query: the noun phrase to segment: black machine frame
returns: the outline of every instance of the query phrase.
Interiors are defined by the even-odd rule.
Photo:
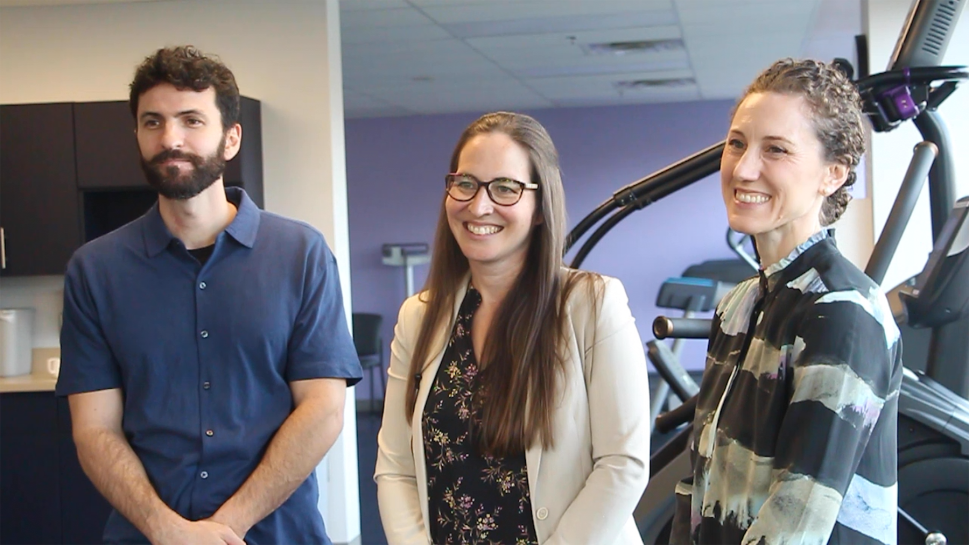
[[[964,66],[940,66],[963,5],[969,0],[914,0],[896,46],[888,72],[867,75],[867,59],[858,59],[864,69],[855,82],[864,100],[865,111],[875,132],[887,132],[911,119],[925,141],[917,146],[911,167],[866,271],[880,283],[906,225],[927,171],[933,242],[937,253],[954,208],[962,218],[957,226],[948,225],[948,230],[969,228],[964,209],[969,208],[969,199],[956,200],[952,144],[937,108],[969,74]],[[969,315],[957,320],[933,324],[924,373],[906,369],[899,404],[899,543],[945,543],[945,537],[933,532],[936,521],[952,518],[945,504],[965,501],[963,490],[958,498],[949,493],[953,482],[964,488],[969,481],[969,351]],[[601,221],[577,251],[570,265],[578,269],[596,244],[623,219],[653,203],[718,171],[724,142],[720,142],[618,190],[576,225],[567,238],[566,252]],[[688,424],[651,458],[651,482],[634,516],[647,543],[662,543],[672,514],[672,491],[678,479],[690,473],[688,446],[696,397],[685,399],[690,390],[677,382],[684,374],[681,368],[656,368],[684,402],[680,407],[658,418],[655,426],[663,432]],[[956,292],[969,290],[969,275],[957,280]],[[862,36],[859,49],[867,49]],[[960,266],[968,259],[963,251]],[[896,300],[906,298],[893,292]]]

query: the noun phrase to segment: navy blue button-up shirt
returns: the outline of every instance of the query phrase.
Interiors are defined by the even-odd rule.
[[[211,516],[243,483],[257,466],[274,434],[294,408],[289,382],[317,378],[346,378],[349,386],[360,380],[362,372],[347,325],[336,263],[321,234],[310,226],[260,210],[240,188],[226,188],[227,198],[239,208],[235,219],[216,240],[212,257],[202,266],[166,228],[156,206],[143,217],[80,248],[71,259],[65,279],[63,326],[61,336],[62,366],[56,390],[59,396],[120,387],[124,393],[123,430],[161,499],[183,517],[193,521]],[[245,538],[250,545],[269,543],[329,543],[318,507],[318,483],[312,474],[280,508],[252,528]],[[104,536],[107,542],[146,542],[134,526],[115,511],[109,517]]]

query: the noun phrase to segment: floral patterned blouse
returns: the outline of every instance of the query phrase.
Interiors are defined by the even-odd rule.
[[[478,369],[471,338],[471,326],[474,313],[481,303],[481,295],[470,286],[459,310],[453,331],[425,406],[422,421],[427,468],[430,533],[434,544],[481,543],[529,545],[538,543],[532,517],[524,451],[516,456],[498,458],[480,453],[471,439],[470,424],[480,425],[480,386],[476,381]]]

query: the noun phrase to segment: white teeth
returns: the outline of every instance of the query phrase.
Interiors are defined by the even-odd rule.
[[[758,193],[750,193],[738,191],[735,191],[735,197],[737,201],[745,203],[756,204],[761,204],[771,200],[770,196]]]
[[[474,234],[479,235],[485,235],[494,234],[500,231],[501,228],[497,226],[478,226],[470,224],[466,224],[467,229]]]

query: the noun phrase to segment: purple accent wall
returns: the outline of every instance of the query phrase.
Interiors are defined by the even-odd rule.
[[[460,132],[478,116],[474,113],[348,120],[346,124],[347,167],[353,310],[384,315],[385,366],[389,362],[391,342],[399,308],[405,297],[404,270],[381,264],[381,244],[397,242],[432,242],[450,155]],[[725,134],[732,100],[647,105],[527,111],[546,127],[559,150],[571,228],[619,188],[721,140]],[[583,264],[583,268],[619,278],[624,283],[643,342],[652,338],[651,323],[663,310],[654,306],[659,287],[666,278],[679,276],[687,266],[706,260],[733,257],[725,242],[726,221],[717,174],[629,216],[602,239]],[[701,341],[685,342],[683,362],[688,369],[703,369],[705,344]],[[427,265],[415,267],[415,287],[419,290],[426,277]],[[357,389],[357,398],[370,398],[369,374]],[[379,380],[375,389],[377,397],[381,397]]]

